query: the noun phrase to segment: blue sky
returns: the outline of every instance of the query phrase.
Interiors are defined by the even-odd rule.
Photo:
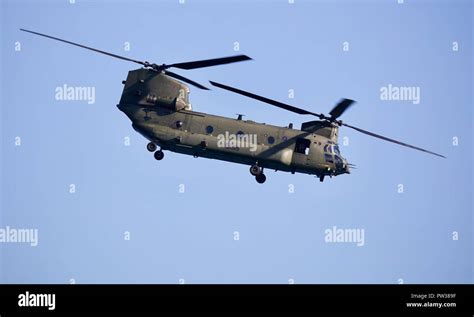
[[[38,229],[39,240],[36,248],[24,243],[0,243],[2,283],[375,283],[472,283],[472,85],[472,1],[466,1],[360,1],[230,1],[135,1],[5,1],[1,2],[1,194],[0,227]],[[21,32],[19,28],[31,29],[141,60],[159,63],[170,63],[238,54],[249,54],[254,61],[205,69],[178,72],[202,83],[213,80],[245,89],[317,112],[328,112],[342,96],[358,102],[341,117],[350,124],[438,152],[449,158],[442,159],[378,140],[347,129],[340,129],[340,147],[344,157],[359,168],[352,173],[320,182],[316,177],[267,171],[267,182],[262,187],[251,177],[246,166],[189,157],[167,152],[163,161],[157,162],[145,148],[147,141],[132,129],[130,121],[116,108],[126,76],[136,65]],[[284,126],[293,121],[296,127],[310,119],[220,90],[202,91],[191,87],[190,99],[195,111],[234,117],[236,113],[245,113],[245,118]],[[95,87],[95,103],[55,100],[55,88],[65,85]],[[420,88],[420,103],[380,100],[380,88],[390,85]],[[335,228],[364,230],[364,245],[325,242],[325,230]],[[290,88],[294,90],[294,99],[288,98]]]

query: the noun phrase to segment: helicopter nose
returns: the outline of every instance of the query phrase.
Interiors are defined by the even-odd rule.
[[[350,170],[356,168],[356,165],[348,162],[347,160],[344,160],[344,163],[345,173],[350,174]]]
[[[347,163],[349,162],[345,159],[343,159],[343,168],[342,166],[343,173],[351,174],[350,173],[350,163]]]

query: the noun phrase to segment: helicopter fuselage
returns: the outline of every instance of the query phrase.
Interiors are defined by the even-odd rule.
[[[223,117],[187,110],[174,111],[161,107],[148,108],[135,105],[118,105],[119,109],[125,113],[131,119],[133,128],[150,141],[158,145],[163,149],[178,153],[248,165],[258,164],[260,167],[282,171],[313,174],[319,177],[323,175],[337,175],[348,172],[347,163],[341,156],[337,143],[317,133],[258,123],[248,120],[235,119]]]
[[[200,157],[220,160],[287,172],[313,174],[320,177],[337,175],[350,172],[346,160],[341,156],[337,143],[338,127],[321,121],[312,121],[303,125],[306,130],[299,130],[287,127],[280,127],[238,118],[236,119],[192,111],[187,96],[189,90],[187,86],[162,74],[140,69],[129,73],[118,108],[130,118],[133,128],[151,142],[159,146],[163,150]],[[161,99],[169,102],[156,102]]]

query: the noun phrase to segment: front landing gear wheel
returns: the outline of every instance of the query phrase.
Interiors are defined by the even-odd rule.
[[[262,168],[257,165],[252,165],[250,168],[250,173],[254,176],[256,176],[262,174]]]
[[[260,174],[255,176],[256,181],[260,184],[263,184],[266,180],[266,176],[262,173]]]
[[[160,151],[156,151],[154,154],[154,158],[157,160],[162,160],[164,158],[164,154],[162,150],[158,150]]]
[[[155,152],[157,148],[156,144],[151,142],[147,144],[147,150],[150,152]]]

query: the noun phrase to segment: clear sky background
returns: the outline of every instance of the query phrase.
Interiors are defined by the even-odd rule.
[[[1,283],[141,283],[303,283],[473,283],[472,214],[472,109],[473,3],[467,0],[385,1],[269,1],[145,1],[6,1],[1,1],[1,195],[0,228],[38,228],[40,245],[0,243]],[[238,54],[249,54],[255,61],[178,73],[204,84],[212,79],[318,112],[328,112],[342,96],[358,102],[341,117],[345,122],[444,154],[449,158],[443,159],[371,138],[343,128],[339,131],[342,155],[359,168],[350,175],[343,175],[321,182],[313,176],[267,171],[267,183],[258,185],[245,166],[165,152],[165,160],[157,162],[145,148],[147,141],[133,130],[127,117],[116,108],[126,75],[135,65],[19,31],[19,27],[35,30],[120,54],[157,63],[170,63]],[[194,110],[231,117],[244,112],[245,118],[283,126],[292,121],[296,127],[310,119],[220,90],[202,91],[192,87],[190,97]],[[421,87],[421,103],[380,100],[380,88],[388,85]],[[365,246],[348,243],[325,243],[325,230],[333,227],[365,230]],[[55,88],[62,85],[94,87],[97,102],[55,100]],[[349,51],[343,51],[343,42],[349,42]],[[21,146],[15,146],[15,137],[21,137]],[[294,99],[289,99],[288,90],[294,89]],[[76,193],[70,193],[70,183],[75,185]],[[458,42],[458,51],[453,51],[453,42]],[[233,50],[237,41],[241,51]]]

